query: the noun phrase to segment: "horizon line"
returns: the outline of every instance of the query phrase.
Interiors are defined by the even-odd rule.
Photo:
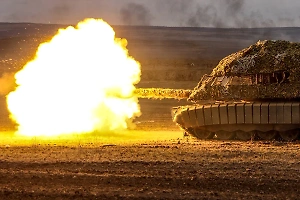
[[[152,25],[124,25],[112,24],[108,24],[111,26],[115,26],[132,27],[148,27],[167,28],[195,28],[214,29],[264,29],[271,28],[269,29],[280,28],[300,28],[300,26],[279,26],[261,27],[219,27],[193,26],[170,26]],[[73,24],[55,23],[46,23],[28,22],[10,22],[0,21],[0,24],[27,24],[46,25],[50,25],[69,26],[75,26],[78,24]]]

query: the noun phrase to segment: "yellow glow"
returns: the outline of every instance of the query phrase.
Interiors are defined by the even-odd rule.
[[[175,142],[177,145],[178,139],[183,140],[183,135],[182,131],[155,131],[149,130],[145,131],[141,130],[125,130],[121,133],[111,134],[100,134],[102,135],[94,134],[77,134],[59,135],[55,137],[51,137],[37,136],[31,137],[20,135],[16,135],[12,132],[8,132],[4,131],[0,132],[0,147],[27,146],[35,146],[39,145],[44,146],[63,146],[76,147],[80,146],[91,147],[95,147],[99,148],[99,146],[108,144],[125,145],[138,144],[145,143],[149,144],[158,142],[162,142],[163,144]]]
[[[125,39],[115,38],[114,30],[107,23],[100,19],[86,19],[78,24],[77,27],[69,27],[58,31],[57,35],[53,37],[51,41],[40,45],[36,54],[35,59],[27,63],[22,70],[15,75],[17,87],[15,91],[11,92],[7,97],[8,108],[11,113],[11,118],[19,124],[17,133],[26,136],[55,136],[63,134],[73,134],[88,133],[96,131],[102,132],[106,132],[126,129],[130,120],[139,115],[140,111],[137,98],[133,96],[134,85],[140,81],[140,64],[130,57],[126,48],[127,42]]]

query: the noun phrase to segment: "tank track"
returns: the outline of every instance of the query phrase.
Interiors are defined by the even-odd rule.
[[[224,103],[213,103],[174,107],[172,110],[173,121],[177,123],[184,130],[191,135],[199,139],[210,139],[229,140],[236,139],[245,141],[255,139],[292,141],[299,140],[300,132],[300,102],[228,102]]]

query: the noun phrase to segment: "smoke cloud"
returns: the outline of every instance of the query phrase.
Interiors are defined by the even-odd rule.
[[[275,15],[270,18],[264,15],[265,11],[261,8],[262,4],[257,4],[258,8],[252,7],[256,4],[250,4],[244,0],[213,0],[205,5],[197,4],[195,12],[191,14],[187,21],[187,26],[200,27],[205,27],[228,28],[242,28],[265,27],[288,26],[296,26],[293,17],[278,17],[276,21]]]
[[[150,0],[112,0],[108,1],[102,0],[53,0],[49,1],[31,0],[1,0],[0,5],[0,21],[5,22],[24,22],[51,23],[76,23],[82,19],[87,17],[102,18],[111,24],[118,25],[141,25],[164,26],[183,26],[206,27],[231,27],[235,28],[270,27],[300,27],[300,17],[299,13],[300,7],[300,2],[297,0],[286,0],[284,3],[280,0],[253,0],[249,1],[241,0]]]
[[[151,16],[149,10],[144,6],[140,4],[134,3],[130,3],[121,9],[121,13],[122,19],[123,24],[130,25],[146,25],[148,26],[152,24],[150,24]]]

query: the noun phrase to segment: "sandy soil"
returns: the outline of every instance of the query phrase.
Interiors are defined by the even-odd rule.
[[[135,120],[136,128],[120,135],[94,136],[84,137],[80,136],[70,139],[44,140],[37,138],[17,138],[7,131],[1,133],[0,146],[0,199],[166,199],[298,199],[300,194],[299,182],[300,178],[300,143],[266,142],[259,141],[251,142],[223,141],[198,141],[190,137],[184,137],[182,133],[171,120],[170,113],[171,106],[184,105],[186,101],[166,100],[155,100],[140,99],[143,116]],[[131,54],[142,63],[142,80],[138,87],[193,88],[204,73],[209,73],[222,57],[247,46],[261,39],[284,39],[297,40],[300,30],[296,28],[272,29],[212,29],[190,28],[132,27],[115,27],[118,36],[127,38],[129,43],[128,47]],[[33,55],[39,43],[46,40],[55,32],[59,25],[8,24],[2,23],[0,27],[0,73],[14,72],[21,68]],[[0,130],[11,129],[3,95],[0,99]]]
[[[125,144],[91,144],[57,146],[53,144],[42,144],[36,143],[32,145],[22,146],[1,147],[0,164],[0,199],[52,199],[56,198],[63,199],[298,199],[300,192],[299,187],[300,173],[299,156],[300,144],[245,142],[196,141],[191,138],[140,143],[136,142]]]

